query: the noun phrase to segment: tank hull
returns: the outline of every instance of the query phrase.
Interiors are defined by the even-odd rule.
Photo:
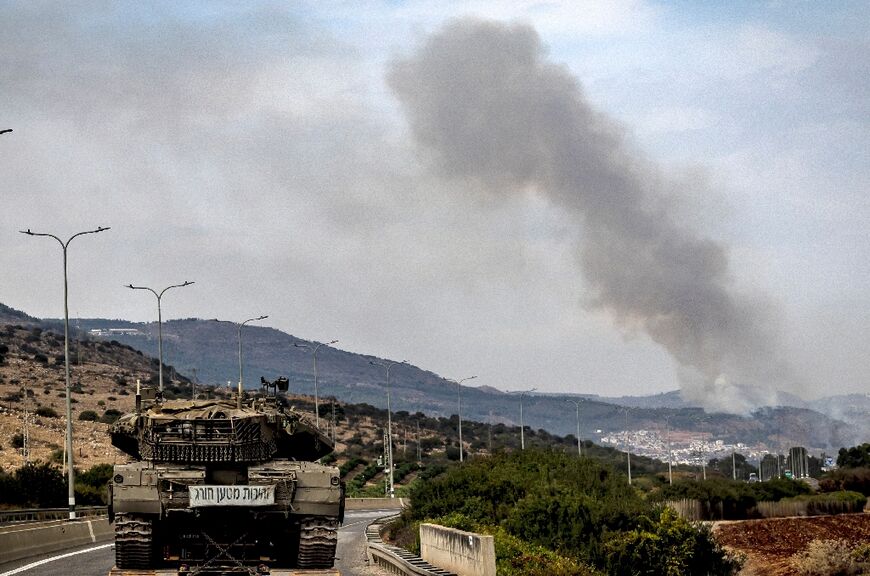
[[[124,448],[138,461],[115,466],[110,488],[110,518],[115,528],[116,569],[132,574],[153,571],[172,573],[278,573],[274,570],[328,570],[333,566],[338,532],[344,513],[344,491],[338,468],[305,460],[328,452],[332,447],[320,433],[293,413],[284,411],[279,404],[253,404],[248,408],[211,402],[200,405],[188,403],[157,405],[123,419],[113,429],[113,443]]]

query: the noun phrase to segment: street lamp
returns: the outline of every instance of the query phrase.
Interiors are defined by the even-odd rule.
[[[457,380],[452,380],[448,379],[448,381],[457,384],[458,388],[458,422],[460,460],[460,464],[464,461],[463,456],[462,431],[461,406],[461,392],[462,382],[476,378],[476,375]]]
[[[334,344],[338,342],[338,340],[334,340],[326,343],[320,343],[313,347],[314,384],[315,402],[315,413],[316,427],[319,428],[319,409],[318,386],[317,356],[317,352],[321,346]],[[312,349],[312,346],[305,344],[294,343],[294,347]]]
[[[577,400],[567,399],[567,401],[575,405],[576,409],[576,418],[577,434],[578,452],[578,456],[582,457],[581,443],[580,436],[580,418],[579,407],[582,401],[583,400]]]
[[[241,407],[243,384],[243,374],[242,351],[241,329],[244,325],[250,322],[262,320],[268,318],[268,315],[264,315],[254,318],[250,318],[238,324],[238,349],[239,371],[238,398],[237,403],[239,407]]]
[[[631,485],[632,483],[631,467],[630,456],[630,446],[628,430],[628,416],[629,408],[625,407],[623,411],[625,418],[625,440],[627,460],[627,464],[628,484]]]
[[[521,450],[524,450],[524,433],[523,410],[523,397],[527,394],[534,392],[538,389],[533,387],[532,389],[524,391],[517,392],[520,396],[520,421],[521,443]]]
[[[188,286],[195,283],[191,281],[187,281],[178,285],[172,285],[165,288],[159,293],[150,287],[140,286],[135,286],[130,284],[125,287],[135,290],[146,290],[154,294],[157,300],[158,316],[158,343],[159,377],[159,390],[162,395],[164,387],[163,382],[163,356],[162,333],[162,323],[161,300],[164,293],[170,289]]]
[[[76,233],[64,242],[55,235],[46,233],[35,233],[28,229],[22,233],[32,236],[41,236],[53,238],[62,246],[63,257],[64,293],[64,345],[65,367],[66,411],[67,424],[66,445],[68,476],[68,491],[69,519],[76,519],[75,501],[72,439],[71,398],[69,350],[68,294],[67,249],[71,241],[78,236],[102,232],[111,229],[108,227],[98,227],[97,229]]]
[[[390,380],[390,371],[393,365],[398,364],[407,364],[407,359],[400,362],[392,361],[384,363],[370,360],[369,364],[380,366],[386,368],[387,390],[388,432],[387,430],[388,454],[387,454],[389,470],[389,494],[390,498],[394,498],[394,482],[393,465],[392,442],[391,413]]]
[[[10,133],[14,130],[10,129],[2,129],[4,130],[0,130],[0,134]]]

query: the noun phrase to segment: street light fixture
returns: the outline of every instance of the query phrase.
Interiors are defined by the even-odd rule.
[[[102,232],[111,229],[107,227],[99,227],[96,229],[77,233],[68,238],[65,242],[53,234],[43,233],[34,233],[29,229],[19,232],[32,236],[41,236],[53,238],[61,245],[63,256],[64,294],[64,347],[65,369],[66,413],[67,422],[66,445],[68,476],[68,491],[69,519],[76,519],[75,502],[72,439],[71,397],[69,353],[69,329],[68,296],[67,249],[71,241],[78,236]]]
[[[630,446],[628,430],[628,416],[629,408],[625,407],[623,411],[625,418],[625,440],[627,460],[627,464],[628,484],[631,485],[632,483],[631,467],[630,456]]]
[[[0,130],[0,134],[10,133],[14,131],[11,129],[2,129],[4,130]]]
[[[577,400],[567,399],[566,401],[571,403],[575,405],[576,411],[577,442],[578,446],[578,456],[582,458],[582,453],[580,435],[580,416],[579,407],[583,400]]]
[[[514,392],[520,394],[520,421],[521,443],[521,450],[524,450],[524,432],[523,409],[523,397],[527,394],[537,391],[537,388],[533,388],[525,391]]]
[[[317,355],[317,351],[324,345],[328,346],[337,343],[339,340],[333,340],[326,343],[320,343],[312,347],[311,345],[305,344],[294,343],[294,346],[300,348],[312,349],[313,358],[314,374],[315,416],[316,426],[319,430],[319,408],[318,385]]]
[[[400,364],[407,364],[407,359],[400,362],[392,361],[386,363],[374,361],[369,361],[370,364],[380,366],[386,368],[387,390],[388,431],[387,432],[388,452],[387,456],[388,462],[387,462],[389,473],[389,497],[394,499],[394,482],[393,465],[392,442],[391,413],[391,404],[390,371],[393,365]]]
[[[159,371],[159,392],[162,394],[164,388],[163,379],[163,356],[162,333],[162,321],[161,300],[164,293],[170,289],[188,286],[195,283],[191,281],[186,281],[181,284],[169,286],[158,292],[149,287],[141,286],[135,286],[130,284],[125,287],[135,290],[146,290],[154,294],[157,300],[158,316],[158,349]]]
[[[458,423],[459,441],[460,463],[464,462],[463,453],[462,435],[461,402],[461,394],[462,382],[476,378],[476,375],[457,380],[452,380],[448,379],[448,381],[457,384],[458,390]]]

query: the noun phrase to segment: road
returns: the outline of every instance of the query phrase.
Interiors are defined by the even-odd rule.
[[[60,552],[11,563],[0,565],[0,576],[20,575],[25,576],[67,576],[73,574],[83,576],[105,576],[114,564],[114,543],[105,543],[66,550]],[[368,523],[377,518],[391,513],[391,511],[347,511],[344,523],[339,532],[336,567],[341,571],[342,576],[382,576],[386,573],[377,568],[367,566],[365,550],[365,528]]]

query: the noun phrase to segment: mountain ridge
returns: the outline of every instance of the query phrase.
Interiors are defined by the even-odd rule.
[[[561,435],[576,433],[576,410],[566,401],[580,399],[581,437],[599,440],[601,436],[619,429],[660,429],[667,423],[674,430],[692,431],[728,441],[756,442],[763,441],[779,445],[798,444],[825,449],[848,445],[867,438],[867,418],[863,409],[849,411],[834,397],[825,405],[844,419],[824,415],[810,403],[801,407],[766,407],[747,417],[705,412],[682,401],[677,390],[649,396],[606,397],[594,394],[542,393],[523,396],[523,424]],[[188,318],[164,321],[164,365],[171,365],[194,382],[235,385],[238,378],[238,325],[229,322]],[[268,326],[246,325],[243,337],[244,376],[246,388],[258,388],[260,376],[271,380],[281,375],[289,378],[292,393],[314,395],[311,351],[294,345],[313,343]],[[380,408],[386,407],[385,369],[371,363],[385,361],[374,355],[349,352],[325,345],[318,351],[318,393],[322,399],[332,396],[349,403],[367,403]],[[390,392],[393,410],[447,417],[457,412],[458,396],[456,386],[434,372],[410,364],[396,365],[391,370]],[[71,320],[73,337],[116,341],[152,356],[157,356],[157,324],[95,318]],[[520,397],[490,385],[462,388],[463,419],[519,425]],[[23,318],[55,329],[63,323],[55,319],[38,320],[16,310],[13,320]],[[0,323],[9,323],[9,316],[0,315]]]

